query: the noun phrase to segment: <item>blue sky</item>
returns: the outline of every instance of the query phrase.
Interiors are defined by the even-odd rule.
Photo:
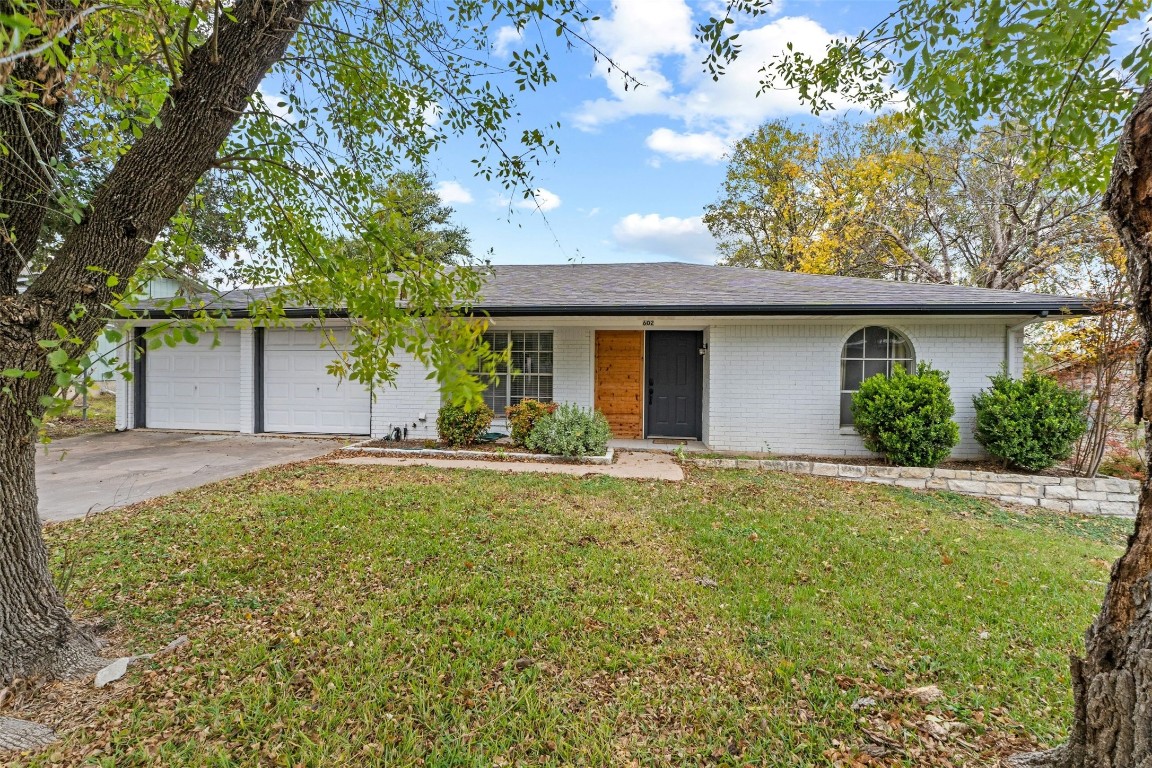
[[[719,11],[718,3],[683,0],[621,0],[590,4],[602,20],[589,26],[594,41],[646,86],[625,92],[619,75],[607,75],[586,51],[552,51],[559,82],[520,101],[525,124],[541,126],[559,119],[562,127],[555,135],[561,149],[554,163],[536,169],[542,212],[510,204],[502,187],[471,176],[471,147],[465,142],[451,144],[431,160],[430,168],[446,201],[456,209],[456,220],[469,229],[477,255],[491,250],[493,263],[533,263],[653,261],[677,260],[710,263],[716,259],[713,242],[700,219],[705,205],[714,200],[724,176],[726,148],[764,120],[782,117],[812,120],[792,93],[778,92],[756,97],[759,68],[790,41],[799,49],[818,53],[832,35],[853,34],[876,23],[893,8],[888,1],[777,0],[770,15],[744,24],[742,56],[718,84],[701,71],[702,50],[692,36],[694,24]],[[494,47],[515,46],[511,29],[495,34]]]

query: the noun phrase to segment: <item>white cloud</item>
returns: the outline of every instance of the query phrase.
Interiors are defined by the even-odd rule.
[[[492,42],[492,48],[495,55],[502,58],[508,56],[514,48],[522,42],[523,34],[513,26],[505,26],[498,29]]]
[[[686,0],[662,0],[659,14],[651,11],[651,0],[615,0],[613,16],[593,26],[595,40],[615,63],[644,83],[642,87],[625,89],[620,72],[608,72],[602,64],[597,70],[611,95],[584,102],[573,117],[576,127],[593,131],[614,122],[638,115],[661,116],[681,122],[687,134],[712,134],[724,138],[745,135],[766,119],[808,113],[793,91],[773,89],[757,96],[763,76],[760,69],[792,44],[795,50],[819,56],[838,34],[805,16],[778,17],[745,29],[739,36],[740,57],[726,68],[726,74],[716,82],[701,69],[706,50],[693,37],[695,19]]]
[[[426,126],[430,127],[434,127],[439,123],[441,114],[441,108],[438,103],[432,102],[425,107],[422,111],[421,116]]]
[[[259,95],[268,111],[277,118],[286,119],[291,115],[291,108],[286,97],[280,94],[267,92],[262,86],[259,90]]]
[[[647,138],[645,142],[649,149],[677,161],[703,161],[709,163],[716,163],[723,159],[730,148],[730,142],[713,132],[679,132],[663,127],[655,130]]]
[[[553,192],[544,188],[538,188],[533,191],[533,196],[518,200],[515,204],[517,207],[530,210],[538,210],[545,212],[554,210],[560,206],[562,202],[560,197]]]
[[[474,198],[472,194],[468,189],[458,182],[454,181],[440,181],[435,186],[435,191],[442,201],[447,204],[469,204],[473,202]]]
[[[709,263],[715,260],[714,242],[700,216],[682,218],[674,216],[661,216],[657,214],[643,214],[633,213],[622,218],[613,226],[612,234],[617,244],[625,250]]]

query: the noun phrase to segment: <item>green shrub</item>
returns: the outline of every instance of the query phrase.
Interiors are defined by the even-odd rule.
[[[525,444],[529,449],[554,455],[567,456],[604,455],[612,433],[604,415],[598,411],[587,411],[573,404],[562,404],[551,413],[538,418]]]
[[[517,446],[525,447],[529,436],[537,420],[543,416],[554,412],[558,404],[530,399],[523,399],[518,404],[505,409],[509,424],[511,441]]]
[[[492,410],[485,404],[476,405],[469,409],[460,405],[446,404],[439,409],[437,420],[438,435],[443,442],[454,447],[471,446],[489,429],[494,415]]]
[[[1077,441],[1087,429],[1087,396],[1061,387],[1054,379],[1030,371],[1021,378],[1015,379],[1004,372],[991,377],[992,386],[973,397],[976,413],[975,437],[988,452],[1007,464],[1030,472],[1045,469],[1068,457]]]
[[[946,459],[959,440],[959,427],[952,419],[954,410],[946,373],[933,369],[927,362],[921,362],[915,374],[908,373],[901,366],[895,366],[891,378],[879,374],[864,381],[852,398],[854,425],[869,450],[882,454],[891,462],[897,465],[931,467]]]

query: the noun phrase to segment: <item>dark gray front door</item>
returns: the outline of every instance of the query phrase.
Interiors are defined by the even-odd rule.
[[[703,342],[702,333],[697,331],[650,331],[647,335],[646,375],[647,393],[646,435],[653,437],[679,437],[697,439],[701,437],[702,381],[703,375],[702,357],[699,352]]]

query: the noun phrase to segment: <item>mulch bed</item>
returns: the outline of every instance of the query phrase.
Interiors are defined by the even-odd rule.
[[[418,451],[431,450],[472,452],[487,455],[474,457],[481,460],[513,462],[568,464],[589,464],[591,463],[569,457],[548,455],[515,445],[507,437],[496,441],[456,447],[434,440],[375,440],[343,449],[341,456],[369,456],[380,455],[371,452],[357,450],[370,448],[394,450],[398,452],[411,451],[415,455],[425,455],[433,458],[460,459],[473,457],[449,456],[436,456],[432,454],[419,454]],[[619,457],[614,455],[611,463],[615,464]],[[533,454],[528,457],[522,454]]]

